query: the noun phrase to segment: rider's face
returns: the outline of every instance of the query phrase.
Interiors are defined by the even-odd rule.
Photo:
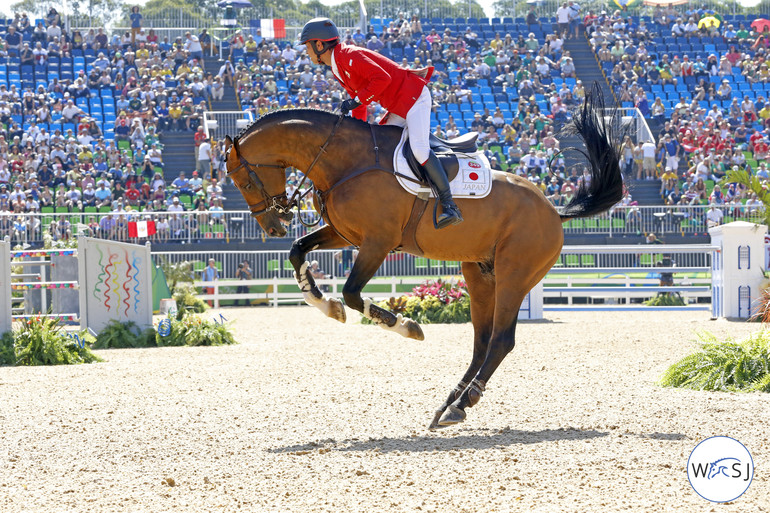
[[[320,55],[317,55],[314,49],[314,45],[316,44],[317,40],[306,41],[305,45],[308,55],[311,59],[311,60],[317,64],[324,64],[321,60]]]

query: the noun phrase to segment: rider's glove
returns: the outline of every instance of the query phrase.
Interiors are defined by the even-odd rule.
[[[341,102],[340,110],[343,115],[347,115],[349,112],[362,105],[363,104],[356,99],[348,99]]]

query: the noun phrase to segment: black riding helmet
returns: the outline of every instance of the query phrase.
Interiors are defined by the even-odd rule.
[[[300,38],[300,43],[304,44],[308,41],[315,40],[319,40],[323,42],[329,42],[340,39],[339,32],[335,24],[328,18],[322,17],[318,17],[307,22],[303,28]]]

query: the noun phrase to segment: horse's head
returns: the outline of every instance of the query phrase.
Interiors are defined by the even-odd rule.
[[[226,163],[227,175],[231,178],[245,199],[253,216],[270,237],[282,237],[286,235],[287,231],[284,225],[290,223],[293,217],[287,198],[285,186],[285,166],[278,163],[250,163],[242,155],[237,136],[234,141],[228,135],[225,139]]]

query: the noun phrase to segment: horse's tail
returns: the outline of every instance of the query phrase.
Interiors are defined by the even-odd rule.
[[[604,212],[622,199],[623,181],[620,166],[620,154],[619,143],[622,138],[622,133],[613,138],[613,124],[617,122],[618,112],[616,108],[605,110],[603,96],[598,84],[594,83],[593,87],[586,95],[584,103],[573,114],[573,120],[564,128],[564,132],[578,135],[585,144],[586,150],[584,154],[590,167],[590,181],[581,180],[578,190],[570,202],[564,207],[560,217],[564,221],[574,218],[587,217]]]

